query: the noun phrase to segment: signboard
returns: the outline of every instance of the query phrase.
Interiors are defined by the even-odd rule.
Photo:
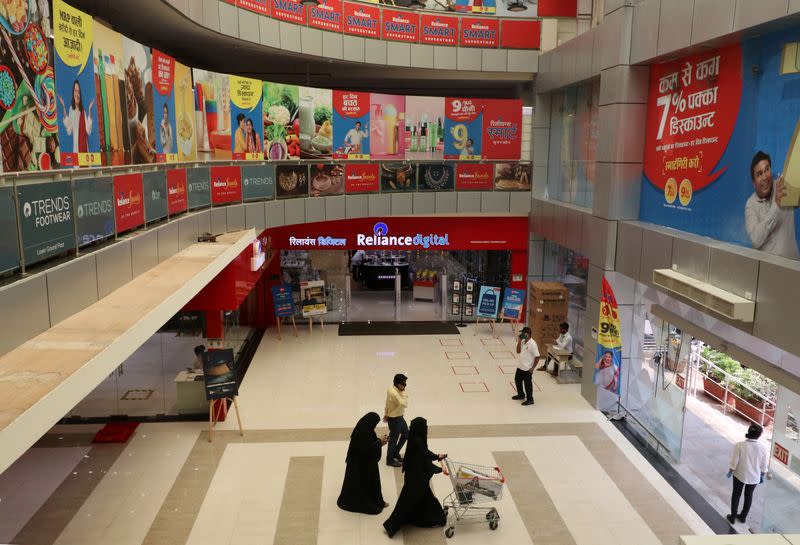
[[[382,17],[381,38],[385,40],[398,41],[416,43],[419,41],[420,28],[420,14],[415,12],[406,10],[396,10],[384,8],[382,12]]]
[[[143,196],[143,178],[141,173],[113,176],[115,217],[117,233],[122,233],[143,225],[145,221],[145,216]]]
[[[187,176],[186,169],[171,169],[166,172],[167,190],[167,202],[169,215],[172,216],[186,211],[188,207],[187,188]]]
[[[344,178],[344,167],[342,164],[330,163],[322,163],[309,165],[310,185],[309,195],[314,197],[338,195],[344,194],[345,189]]]
[[[488,99],[484,101],[483,118],[482,151],[483,158],[489,160],[519,160],[521,154],[522,132],[522,100],[504,100]]]
[[[461,98],[446,98],[445,103],[445,124],[444,159],[480,160],[482,151],[483,117],[483,101],[475,99]]]
[[[210,168],[211,192],[211,200],[213,204],[222,204],[234,202],[239,202],[242,200],[241,179],[241,171],[239,166],[216,166]]]
[[[500,47],[510,49],[539,49],[541,41],[541,21],[527,20],[501,19]]]
[[[370,156],[369,126],[370,122],[370,92],[354,92],[333,90],[333,157],[337,159],[368,160]]]
[[[270,4],[269,0],[236,0],[235,2],[238,7],[264,15],[270,15]],[[233,0],[228,0],[228,3],[233,3]]]
[[[276,194],[277,198],[287,198],[308,196],[308,165],[304,164],[290,165],[283,164],[276,166],[276,181],[277,179]]]
[[[455,185],[455,180],[454,165],[451,163],[423,163],[418,166],[418,191],[450,191],[454,189]]]
[[[192,73],[190,68],[180,63],[175,62],[175,106],[177,130],[176,135],[178,147],[178,161],[195,161],[197,157],[197,150],[195,121],[196,121],[194,96],[192,82]]]
[[[525,290],[510,288],[505,288],[503,297],[501,317],[506,319],[519,320],[521,319],[523,306],[525,301]]]
[[[71,187],[68,181],[17,186],[24,256],[26,264],[32,264],[75,248]]]
[[[271,287],[275,316],[279,318],[295,316],[295,307],[293,299],[291,285],[289,284],[282,284]]]
[[[13,187],[0,187],[0,272],[5,272],[16,269],[19,265],[19,253],[17,231],[17,222],[16,211],[14,202]]]
[[[341,33],[343,28],[342,9],[342,0],[318,0],[317,6],[312,6],[308,12],[308,25],[314,28]]]
[[[157,171],[155,172],[145,172],[143,175],[143,191],[145,206],[145,220],[148,222],[153,222],[167,217],[168,208],[167,201],[166,171]]]
[[[619,395],[621,387],[621,338],[619,310],[612,288],[603,275],[602,281],[598,333],[597,358],[594,368],[594,384],[614,394]]]
[[[405,106],[405,124],[400,129],[404,129],[403,144],[406,160],[442,160],[444,155],[444,133],[445,101],[444,97],[431,97],[407,96]]]
[[[83,246],[87,244],[113,236],[115,227],[114,220],[113,191],[113,182],[111,177],[80,179],[73,182],[76,212],[76,222],[78,246]]]
[[[347,164],[345,167],[345,193],[359,193],[378,192],[380,189],[380,173],[378,164]]]
[[[271,9],[272,18],[292,23],[304,25],[306,22],[305,6],[297,0],[272,0],[272,11]]]
[[[300,282],[302,317],[310,317],[323,315],[327,313],[327,309],[324,286],[324,280]]]
[[[453,0],[452,5],[455,11],[463,13],[488,14],[496,14],[496,0],[482,0],[478,1],[472,0]]]
[[[242,186],[242,197],[243,201],[273,199],[275,196],[275,165],[259,165],[257,166],[245,166],[241,167]]]
[[[532,177],[532,163],[525,163],[514,162],[510,163],[495,163],[495,190],[527,191],[531,191]]]
[[[401,159],[405,157],[404,149],[405,137],[405,96],[370,93],[370,123],[369,128],[370,152],[372,159]]]
[[[203,353],[203,375],[206,391],[206,400],[212,400],[238,396],[238,387],[235,370],[233,349],[224,349],[220,350],[208,350]]]
[[[475,314],[476,316],[484,318],[496,319],[500,305],[501,290],[497,287],[485,286],[481,286],[479,293],[478,302]]]
[[[494,165],[490,163],[460,163],[456,165],[456,190],[478,190],[491,191],[494,184]]]
[[[499,20],[495,18],[490,18],[482,17],[478,18],[470,17],[462,17],[459,38],[459,46],[466,47],[497,48],[499,45]]]
[[[188,205],[189,210],[202,207],[209,206],[211,202],[210,189],[210,171],[208,167],[186,168]]]
[[[344,20],[344,33],[347,34],[377,39],[380,35],[379,27],[381,14],[379,7],[360,3],[344,2],[343,10]]]
[[[152,54],[153,107],[154,120],[157,126],[156,150],[158,162],[174,163],[178,161],[177,132],[175,97],[175,76],[176,62],[172,57],[153,49]]]
[[[262,98],[263,84],[261,80],[231,75],[230,80],[230,113],[233,130],[231,134],[232,156],[233,160],[263,160],[264,156],[263,150],[264,132],[262,105]],[[294,4],[291,0],[285,1]]]
[[[544,18],[544,17],[553,18],[557,17],[570,18],[577,18],[577,3],[572,0],[538,0],[538,16]]]
[[[458,42],[458,36],[459,24],[458,17],[446,16],[441,16],[437,14],[423,13],[420,20],[421,29],[420,38],[420,43],[426,44],[455,46]]]

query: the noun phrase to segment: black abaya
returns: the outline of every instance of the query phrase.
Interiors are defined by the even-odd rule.
[[[445,525],[446,519],[441,504],[434,495],[430,487],[430,479],[434,474],[442,472],[441,468],[432,462],[438,459],[438,455],[427,449],[427,424],[425,419],[419,417],[412,420],[409,433],[408,444],[403,462],[404,484],[393,513],[383,525],[391,538],[404,524],[422,527],[436,527]]]
[[[341,492],[336,504],[343,510],[368,514],[379,514],[384,509],[384,500],[382,495],[378,464],[381,458],[381,442],[374,430],[381,419],[377,413],[371,412],[360,419],[352,432],[346,460],[346,469]]]

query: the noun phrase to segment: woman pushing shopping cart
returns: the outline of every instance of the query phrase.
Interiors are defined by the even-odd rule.
[[[500,468],[459,462],[447,459],[443,461],[445,475],[449,475],[454,491],[443,500],[444,511],[447,518],[445,534],[448,539],[454,535],[456,525],[462,523],[488,523],[490,530],[495,530],[499,523],[500,517],[496,508],[483,505],[501,499],[505,480]]]

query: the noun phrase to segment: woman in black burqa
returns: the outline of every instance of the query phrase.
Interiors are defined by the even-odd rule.
[[[388,504],[383,500],[378,464],[381,458],[381,449],[388,439],[386,435],[379,438],[374,429],[380,421],[380,416],[373,411],[361,417],[352,432],[346,459],[346,470],[341,492],[336,504],[343,510],[368,514],[379,514]]]
[[[445,526],[446,518],[441,504],[434,495],[430,487],[430,479],[434,474],[442,472],[442,468],[434,464],[435,460],[442,461],[447,454],[436,454],[428,450],[427,439],[427,422],[424,418],[418,417],[412,420],[409,431],[408,441],[402,468],[405,475],[404,484],[393,513],[383,525],[390,537],[394,535],[403,525],[408,524],[420,527],[434,527]]]

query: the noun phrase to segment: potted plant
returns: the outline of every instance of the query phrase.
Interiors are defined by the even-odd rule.
[[[703,383],[705,392],[712,397],[722,402],[726,401],[724,381],[727,373],[735,376],[741,370],[741,366],[732,358],[723,353],[719,352],[706,346],[701,353],[702,357],[715,365],[716,367],[707,364],[701,359],[699,369],[704,375]],[[733,397],[729,395],[728,398]]]
[[[733,384],[732,389],[735,395],[735,407],[738,412],[747,418],[766,427],[772,424],[775,411],[775,404],[766,402],[764,398],[771,402],[775,399],[776,383],[750,368],[742,368],[737,375],[738,381]]]

